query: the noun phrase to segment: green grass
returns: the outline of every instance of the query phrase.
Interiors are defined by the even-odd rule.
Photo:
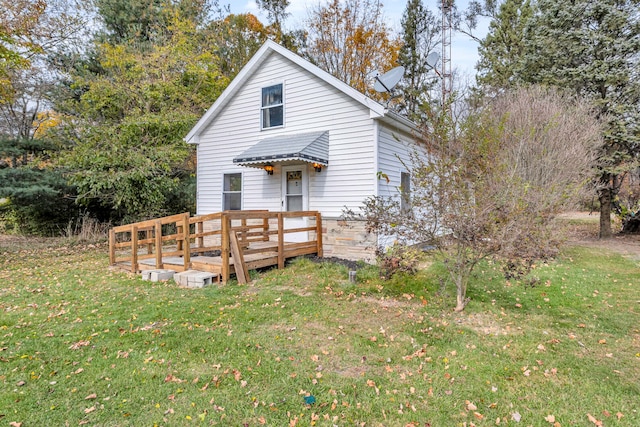
[[[607,426],[640,426],[640,264],[617,255],[581,248],[566,249],[557,260],[536,266],[532,274],[539,279],[535,287],[506,282],[490,262],[481,266],[468,292],[472,300],[463,314],[453,314],[454,291],[439,284],[440,265],[435,264],[415,277],[398,277],[382,283],[373,267],[358,270],[358,285],[349,284],[346,267],[298,260],[285,269],[252,273],[253,283],[192,290],[178,288],[172,283],[150,283],[125,273],[109,271],[105,245],[94,247],[40,240],[32,244],[27,240],[0,247],[0,426],[23,422],[22,427],[50,425],[149,426],[155,425],[288,426],[471,426],[507,425],[552,426],[545,418],[552,414],[561,426],[591,426],[590,415]],[[315,397],[314,405],[304,404],[307,393]]]

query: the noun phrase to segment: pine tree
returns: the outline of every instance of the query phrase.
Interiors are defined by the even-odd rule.
[[[421,105],[429,100],[428,92],[437,82],[429,77],[434,77],[433,71],[427,66],[426,59],[429,53],[435,50],[440,38],[439,22],[431,11],[424,7],[422,0],[409,0],[404,11],[402,21],[402,46],[400,50],[398,60],[401,65],[405,67],[405,74],[400,86],[403,96],[403,103],[401,108],[406,115],[413,119],[418,119],[420,115]]]
[[[626,172],[635,168],[640,154],[640,134],[637,123],[640,119],[640,82],[638,74],[640,47],[640,17],[638,13],[639,0],[538,0],[538,11],[525,30],[527,48],[519,67],[516,71],[517,78],[526,83],[539,83],[560,87],[591,100],[598,117],[608,123],[604,133],[599,166],[598,195],[600,203],[600,237],[609,237],[612,233],[610,220],[611,210]]]
[[[476,67],[479,73],[476,77],[478,84],[486,89],[493,88],[506,88],[514,84],[515,70],[524,53],[526,42],[524,38],[524,31],[533,14],[533,9],[530,0],[506,0],[500,7],[498,12],[490,24],[487,36],[481,41],[478,48],[480,59]]]

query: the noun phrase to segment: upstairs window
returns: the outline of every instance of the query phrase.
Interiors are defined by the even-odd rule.
[[[230,174],[224,174],[223,185],[223,210],[241,210],[241,203],[242,197],[241,193],[242,187],[242,175],[239,173],[232,173]]]
[[[262,129],[264,129],[283,126],[284,111],[283,110],[283,85],[281,84],[270,86],[262,89],[261,120]]]

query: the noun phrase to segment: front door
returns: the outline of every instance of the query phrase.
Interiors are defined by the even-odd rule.
[[[282,169],[282,210],[287,212],[308,210],[308,177],[306,165],[298,165],[294,166],[284,166]],[[285,229],[308,227],[308,218],[285,218],[284,223]],[[308,240],[308,232],[298,232],[294,233],[288,233],[284,235],[285,241],[292,242],[300,242]]]

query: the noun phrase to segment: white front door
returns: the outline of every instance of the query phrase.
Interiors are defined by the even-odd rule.
[[[282,171],[282,211],[303,211],[308,210],[308,177],[306,165],[297,165],[295,166],[283,166]],[[284,223],[285,229],[308,227],[308,218],[285,218]],[[285,234],[284,239],[289,242],[300,242],[308,240],[308,232],[299,232],[295,233],[289,233]]]

